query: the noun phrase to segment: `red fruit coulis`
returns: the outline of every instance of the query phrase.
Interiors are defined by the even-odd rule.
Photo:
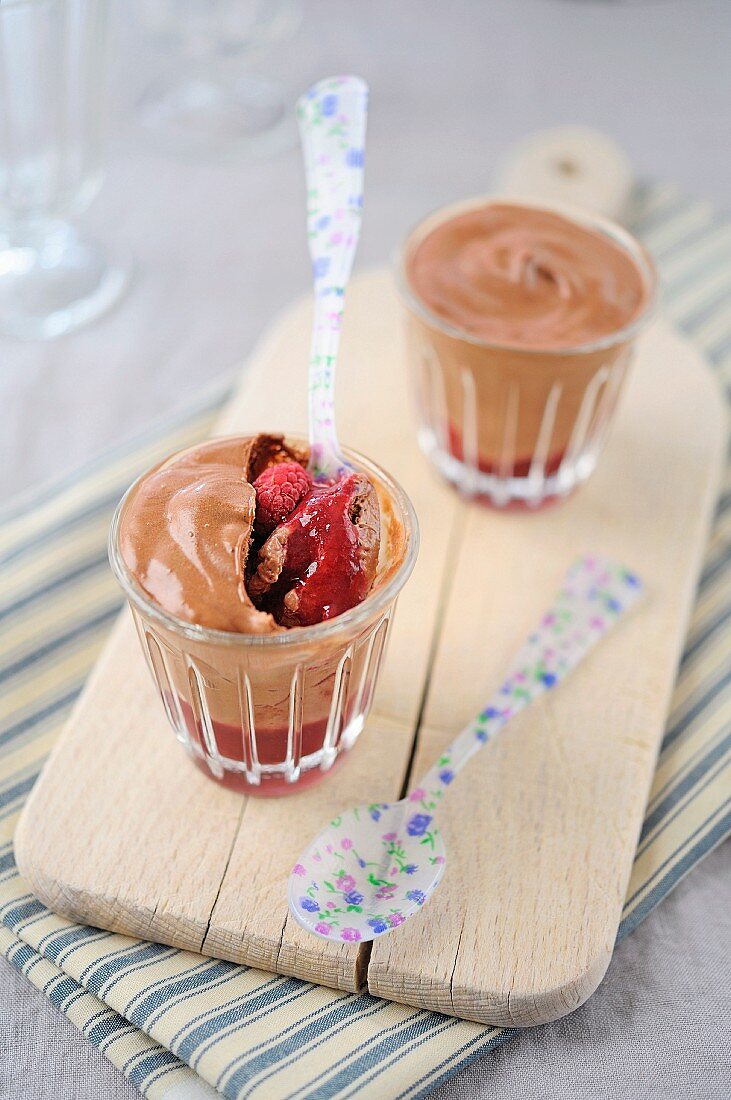
[[[316,485],[282,525],[288,533],[286,558],[281,576],[266,598],[266,606],[278,621],[286,611],[283,602],[285,594],[294,589],[299,600],[296,616],[299,625],[309,625],[328,620],[352,608],[366,597],[372,580],[363,569],[360,557],[358,533],[350,515],[353,496],[358,483],[358,475],[350,474],[334,485],[326,486]]]

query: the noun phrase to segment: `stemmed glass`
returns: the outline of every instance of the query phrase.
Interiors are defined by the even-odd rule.
[[[82,236],[74,222],[95,197],[101,184],[101,146],[108,0],[3,0],[0,8],[0,333],[23,338],[50,338],[66,333],[99,316],[117,300],[127,281],[127,268],[110,250]]]
[[[140,105],[142,121],[157,145],[177,154],[212,159],[228,155],[259,157],[272,154],[294,143],[296,136],[294,121],[288,110],[286,93],[277,82],[243,69],[241,59],[259,47],[294,34],[301,20],[301,0],[136,0],[140,19],[147,32],[182,64],[183,75],[159,78],[144,92]]]

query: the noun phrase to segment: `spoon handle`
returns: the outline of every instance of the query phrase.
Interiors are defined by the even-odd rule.
[[[363,162],[368,94],[366,83],[355,75],[322,79],[299,99],[297,109],[306,172],[308,240],[313,269],[315,310],[309,370],[310,466],[315,478],[334,478],[346,467],[337,439],[334,411],[334,388],[335,366],[340,339],[345,287],[349,278],[359,237],[363,202]]]
[[[562,589],[553,605],[546,613],[517,656],[501,688],[444,752],[410,797],[423,794],[422,801],[433,810],[452,780],[471,758],[517,713],[562,680],[639,597],[642,591],[640,580],[627,569],[611,561],[593,555],[579,558],[567,572]]]

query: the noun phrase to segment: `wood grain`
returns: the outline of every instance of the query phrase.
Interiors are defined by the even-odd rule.
[[[339,394],[343,442],[372,455],[393,472],[413,499],[423,531],[419,565],[401,597],[381,682],[367,730],[329,782],[284,800],[248,799],[218,788],[189,764],[173,738],[147,675],[128,616],[124,614],[25,808],[16,836],[16,858],[33,891],[55,910],[79,920],[346,989],[367,985],[377,995],[478,1020],[521,1025],[550,1020],[579,1005],[599,983],[610,956],[717,489],[724,435],[721,401],[704,363],[687,343],[660,324],[646,335],[600,471],[569,503],[532,515],[505,515],[465,505],[437,479],[415,446],[391,278],[379,271],[357,279],[349,293]],[[370,798],[394,798],[403,786],[416,735],[416,775],[483,702],[574,556],[588,548],[622,557],[648,580],[648,598],[563,687],[516,720],[505,739],[486,750],[458,780],[442,812],[450,862],[443,886],[419,917],[367,950],[310,938],[287,914],[286,876],[303,843],[338,809]],[[305,422],[304,372],[309,335],[310,304],[304,301],[281,320],[256,352],[219,431],[301,430]]]

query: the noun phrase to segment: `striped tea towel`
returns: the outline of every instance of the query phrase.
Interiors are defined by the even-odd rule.
[[[111,510],[129,481],[159,456],[204,436],[226,394],[212,392],[194,409],[161,423],[143,437],[0,513],[0,677],[4,682],[0,716],[0,949],[150,1098],[189,1100],[216,1095],[264,1100],[361,1097],[376,1100],[422,1096],[474,1058],[510,1038],[513,1033],[362,996],[351,995],[74,924],[53,915],[29,893],[14,865],[12,839],[19,811],[120,607],[120,595],[107,567],[105,541]],[[706,853],[731,831],[731,678],[726,628],[731,612],[731,480],[728,476],[717,515],[619,933],[627,935]],[[722,378],[731,378],[731,224],[702,202],[687,200],[670,188],[652,188],[639,195],[635,228],[657,257],[666,287],[665,310],[702,348]]]

